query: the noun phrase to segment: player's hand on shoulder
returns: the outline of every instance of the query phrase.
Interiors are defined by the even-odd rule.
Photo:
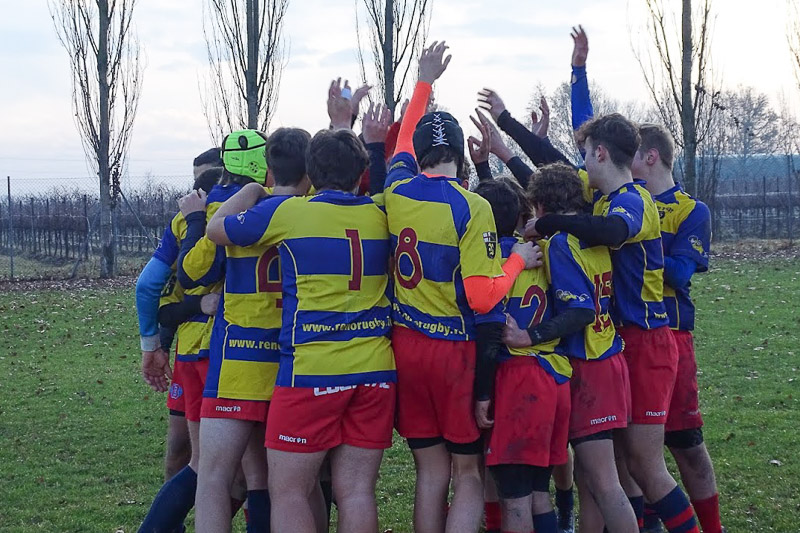
[[[179,208],[184,217],[185,217],[194,212],[204,212],[206,208],[207,193],[201,189],[193,191],[182,197],[178,201]]]
[[[540,247],[531,242],[526,242],[524,243],[518,243],[513,246],[512,253],[515,253],[524,259],[525,269],[533,269],[542,266],[542,253]]]
[[[485,88],[478,92],[478,101],[481,108],[488,111],[494,121],[497,122],[500,116],[507,108],[497,92],[489,88]]]
[[[449,54],[445,57],[445,52],[449,49],[444,40],[441,42],[435,41],[429,47],[424,49],[419,61],[419,81],[432,84],[444,73],[453,57]]]
[[[152,351],[142,351],[142,376],[145,382],[154,390],[158,392],[164,392],[168,389],[169,381],[172,377],[172,372],[169,363],[169,355],[162,348]]]
[[[531,346],[532,342],[529,333],[525,330],[519,328],[518,324],[512,316],[507,314],[506,317],[506,325],[503,331],[502,340],[505,345],[512,348],[523,348]]]
[[[482,430],[487,430],[492,428],[494,424],[494,420],[489,418],[489,413],[491,406],[491,400],[479,400],[475,402],[474,414],[478,428]]]
[[[216,313],[220,298],[220,293],[210,293],[202,297],[200,302],[201,306],[201,310],[203,314],[210,316],[214,316]]]
[[[536,224],[539,219],[535,216],[531,216],[526,223],[523,236],[527,240],[531,241],[536,240],[542,237],[539,233],[536,228]]]

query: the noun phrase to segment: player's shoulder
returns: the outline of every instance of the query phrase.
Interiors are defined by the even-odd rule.
[[[207,196],[206,203],[207,205],[225,202],[237,192],[241,187],[241,186],[234,184],[225,185],[215,184]]]

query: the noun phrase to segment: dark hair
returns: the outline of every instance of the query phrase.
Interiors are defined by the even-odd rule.
[[[460,153],[452,147],[443,145],[441,146],[436,146],[427,151],[418,161],[419,168],[422,170],[434,167],[440,164],[455,162],[458,175],[463,172],[465,158],[463,153]],[[465,178],[459,175],[453,177]]]
[[[583,212],[586,207],[586,202],[583,196],[583,182],[574,168],[563,163],[553,163],[541,167],[530,183],[528,193],[530,200],[534,205],[540,204],[544,211],[551,214],[558,214],[570,212]]]
[[[223,162],[221,156],[220,148],[216,147],[217,148],[211,148],[202,153],[196,157],[193,161],[193,166],[196,167],[210,164],[215,166],[223,167]]]
[[[252,177],[232,173],[227,170],[223,168],[223,172],[222,177],[219,182],[220,185],[228,186],[229,185],[238,185],[243,186],[255,181]]]
[[[487,180],[480,183],[474,192],[488,201],[492,208],[498,234],[502,237],[512,236],[515,230],[520,212],[520,204],[519,199],[512,187],[503,181],[495,180]]]
[[[369,157],[363,145],[351,130],[341,129],[337,130],[321,130],[310,141],[306,154],[306,169],[312,184],[317,190],[328,189],[347,191],[353,190],[369,162]]]
[[[193,185],[193,189],[196,190],[202,189],[207,193],[221,180],[224,168],[220,167],[212,167],[202,172],[195,180]]]
[[[595,118],[583,124],[576,134],[577,139],[580,144],[586,142],[587,138],[591,137],[592,147],[587,147],[587,150],[602,144],[608,151],[612,163],[619,168],[629,168],[640,144],[640,138],[637,125],[618,113],[614,113]]]
[[[656,149],[662,162],[670,171],[673,167],[674,159],[675,145],[671,134],[661,125],[650,123],[640,124],[639,131],[641,142],[639,148],[639,152],[646,152],[652,149]]]
[[[267,140],[266,159],[269,170],[271,170],[276,184],[282,186],[297,186],[306,174],[306,165],[305,156],[311,136],[307,131],[297,128],[279,128],[272,133]]]

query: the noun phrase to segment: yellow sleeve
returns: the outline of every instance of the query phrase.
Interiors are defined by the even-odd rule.
[[[185,256],[182,266],[183,270],[189,278],[196,281],[201,279],[209,273],[214,265],[217,245],[211,241],[204,235],[196,244]]]
[[[504,275],[502,267],[502,255],[500,251],[499,242],[494,219],[490,205],[486,200],[474,194],[474,198],[469,198],[470,217],[466,225],[466,229],[459,242],[461,273],[462,279],[473,276],[500,277]]]

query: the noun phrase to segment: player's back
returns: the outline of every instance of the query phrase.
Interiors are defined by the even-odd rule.
[[[468,305],[462,279],[471,276],[503,276],[502,267],[497,248],[497,238],[491,208],[486,200],[462,187],[456,178],[419,176],[395,182],[385,192],[384,199],[394,255],[395,300],[393,304],[393,318],[396,323],[435,338],[458,341],[475,339],[474,314]]]
[[[687,193],[678,185],[656,196],[655,200],[660,215],[662,243],[665,256],[681,256],[691,259],[695,264],[695,271],[703,272],[708,269],[711,228],[710,212],[707,206]],[[665,282],[664,287],[664,301],[669,320],[670,328],[690,331],[694,329],[695,309],[690,293],[691,282],[687,282],[686,286],[674,288]]]
[[[534,268],[522,272],[517,278],[502,304],[503,310],[514,318],[520,328],[526,329],[552,319],[554,315],[552,296],[548,282],[547,274],[544,268]],[[502,361],[514,356],[535,357],[544,370],[558,383],[564,383],[568,381],[572,373],[571,365],[564,355],[556,353],[556,346],[560,343],[559,338],[536,345],[522,348],[512,348],[504,346],[497,358]],[[512,247],[520,240],[514,237],[504,237],[499,240],[503,259],[510,257]]]
[[[389,243],[386,216],[371,199],[337,191],[326,190],[312,197],[274,198],[264,204],[270,213],[265,236],[268,242],[278,242],[283,284],[283,321],[280,338],[282,356],[277,385],[307,387],[330,387],[395,381],[394,361],[388,334],[391,326],[388,286]]]
[[[610,251],[613,268],[614,294],[612,302],[612,316],[617,324],[638,326],[643,329],[653,329],[667,324],[667,316],[663,301],[663,267],[664,263],[658,210],[650,194],[643,186],[641,180],[626,184],[607,195],[596,195],[593,209],[594,215],[603,216],[617,215],[622,217],[630,227],[637,229],[619,248]]]
[[[608,248],[604,246],[589,246],[573,235],[563,232],[559,232],[547,239],[543,247],[545,266],[553,295],[553,309],[556,314],[562,313],[571,308],[580,307],[595,310],[595,320],[581,331],[563,337],[555,350],[559,353],[582,360],[601,360],[616,354],[622,351],[622,342],[617,334],[610,315],[611,297],[613,293],[612,278],[612,263]]]

